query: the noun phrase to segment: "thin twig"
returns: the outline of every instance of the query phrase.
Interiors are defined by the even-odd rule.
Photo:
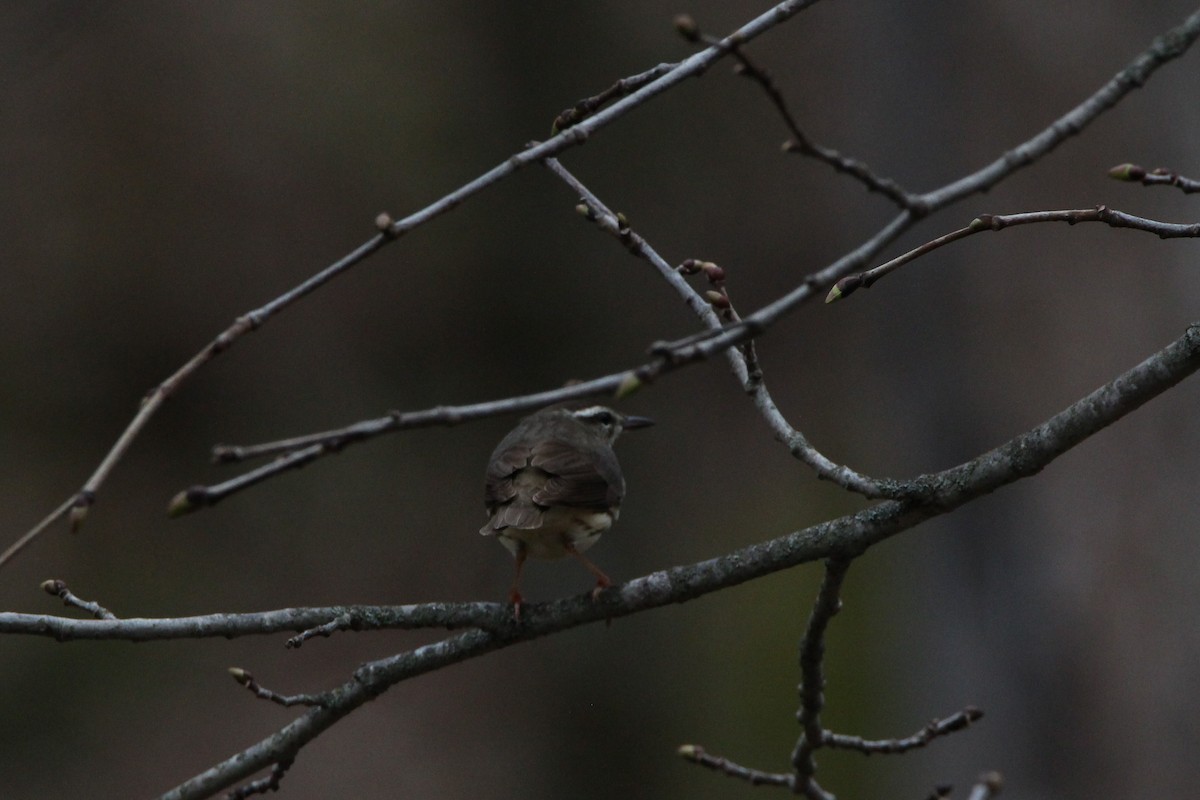
[[[214,448],[213,458],[219,462],[230,463],[260,456],[283,453],[276,460],[219,484],[193,486],[178,493],[168,504],[168,515],[175,517],[215,504],[236,493],[288,471],[302,467],[324,456],[338,453],[349,445],[360,443],[388,433],[438,425],[448,426],[471,420],[537,409],[551,404],[602,396],[624,396],[661,375],[684,365],[685,360],[657,358],[627,370],[547,391],[464,406],[440,406],[422,411],[406,412],[394,411],[383,417],[357,422],[343,428],[270,442],[244,446],[222,445]]]
[[[863,162],[843,155],[836,150],[819,145],[804,133],[797,122],[770,71],[750,58],[741,47],[735,45],[730,53],[739,62],[734,71],[752,80],[761,87],[780,115],[793,138],[783,143],[783,152],[795,153],[814,158],[832,167],[835,171],[849,175],[864,185],[868,191],[883,194],[899,207],[921,213],[922,209],[896,181],[878,176]],[[682,15],[675,20],[676,28],[689,41],[713,45],[718,41],[715,37],[701,32],[690,16]]]
[[[826,298],[826,304],[844,298],[859,288],[868,288],[881,278],[909,263],[943,246],[984,231],[997,231],[1021,225],[1054,222],[1064,222],[1070,225],[1086,222],[1099,222],[1115,228],[1127,228],[1151,233],[1163,239],[1200,237],[1200,223],[1169,223],[1136,216],[1101,205],[1096,208],[1015,213],[1004,215],[983,214],[977,217],[967,226],[943,235],[921,245],[896,258],[864,272],[846,276],[835,283]]]
[[[1157,168],[1149,170],[1137,165],[1127,163],[1113,167],[1108,174],[1115,179],[1132,182],[1138,182],[1146,186],[1173,186],[1178,188],[1186,194],[1200,192],[1200,181],[1188,178],[1177,173],[1163,168]]]
[[[827,559],[824,577],[800,644],[799,661],[802,681],[799,687],[800,705],[797,715],[802,731],[791,757],[796,786],[807,795],[827,798],[827,794],[809,788],[815,776],[816,768],[814,752],[824,744],[825,732],[821,725],[820,716],[824,706],[824,674],[825,632],[831,619],[841,608],[840,590],[852,559],[843,556]]]
[[[933,721],[916,733],[903,739],[867,740],[860,737],[838,734],[825,730],[822,739],[823,745],[830,747],[856,750],[865,754],[896,754],[927,746],[932,740],[967,728],[970,724],[983,717],[983,711],[974,707],[968,707],[944,719]]]
[[[279,694],[260,685],[249,671],[241,668],[233,667],[228,670],[235,681],[246,688],[257,697],[287,707],[298,705],[313,707],[325,707],[330,703],[331,697],[328,693],[320,694],[308,694],[286,695]]]
[[[686,760],[731,777],[745,781],[751,785],[792,786],[794,776],[784,773],[770,773],[742,766],[725,758],[709,754],[699,745],[686,744],[679,747],[676,752]]]
[[[117,618],[114,614],[94,601],[85,601],[70,592],[65,582],[58,579],[48,579],[41,584],[41,588],[48,593],[61,598],[66,605],[76,607],[89,613],[97,619],[106,620],[116,620]]]
[[[553,119],[551,128],[553,135],[578,124],[612,101],[630,94],[656,79],[676,68],[679,64],[671,63],[664,63],[637,75],[617,80],[612,86],[597,94],[579,101],[572,107],[563,111]]]
[[[297,649],[308,639],[316,637],[329,637],[335,632],[354,629],[355,615],[351,613],[346,613],[324,624],[307,629],[292,638],[288,639],[285,646],[290,649]]]
[[[294,759],[288,758],[274,764],[269,775],[265,777],[251,782],[228,793],[227,800],[242,800],[256,794],[262,794],[279,790],[282,778],[294,763]]]

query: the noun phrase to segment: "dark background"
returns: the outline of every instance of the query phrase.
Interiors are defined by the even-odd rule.
[[[134,412],[139,398],[231,322],[367,240],[376,213],[408,214],[547,134],[555,113],[623,77],[692,52],[670,26],[679,11],[722,34],[769,7],[759,2],[23,3],[0,9],[0,537],[6,545],[81,485]],[[179,521],[164,519],[166,501],[181,488],[235,474],[207,463],[209,447],[322,430],[386,412],[518,395],[639,364],[649,342],[691,333],[699,326],[652,270],[578,217],[570,191],[533,166],[406,238],[283,314],[203,370],[162,410],[113,475],[79,536],[56,526],[0,575],[0,608],[63,613],[37,586],[53,576],[123,616],[151,617],[322,604],[503,599],[512,566],[506,551],[479,537],[483,464],[512,417],[377,439]],[[1042,474],[875,548],[853,566],[829,642],[827,725],[870,737],[900,736],[971,703],[988,712],[972,730],[902,759],[822,754],[820,780],[842,797],[922,797],[943,781],[965,789],[982,769],[1002,770],[1013,798],[1187,797],[1200,777],[1200,597],[1196,494],[1199,384],[1191,380],[1057,461]],[[283,785],[286,798],[365,797],[744,797],[760,791],[681,762],[674,748],[690,741],[754,767],[783,771],[796,737],[796,647],[821,571],[810,565],[687,604],[539,640],[400,685],[305,748]],[[943,250],[837,306],[809,305],[777,325],[759,345],[768,383],[786,415],[829,455],[874,475],[906,476],[952,466],[1025,430],[1163,346],[1197,318],[1197,242],[1061,224],[982,235]],[[921,192],[985,165],[1081,101],[1193,9],[1184,2],[823,3],[753,43],[809,134]],[[277,729],[297,714],[253,698],[225,674],[238,664],[279,692],[317,691],[344,681],[357,664],[432,640],[431,633],[343,634],[286,652],[285,636],[128,645],[6,637],[0,647],[0,777],[6,798],[156,796]],[[875,232],[895,208],[823,165],[779,152],[787,131],[758,89],[721,63],[570,150],[563,162],[674,263],[693,256],[722,263],[738,307],[756,309]],[[859,500],[817,480],[770,436],[719,360],[667,377],[621,406],[660,422],[619,444],[630,489],[620,523],[590,554],[617,580],[704,559],[863,507]],[[1036,167],[919,225],[887,257],[968,222],[976,214],[1106,205],[1175,222],[1196,218],[1196,202],[1177,192],[1111,182],[1106,169],[1125,160],[1200,174],[1200,55],[1191,52]],[[575,564],[532,564],[525,587],[531,601],[583,592],[591,581]]]

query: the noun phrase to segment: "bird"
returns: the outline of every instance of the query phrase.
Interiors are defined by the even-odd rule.
[[[612,583],[607,575],[582,554],[617,520],[626,485],[612,445],[622,431],[650,426],[654,421],[645,417],[623,415],[608,407],[597,405],[574,410],[559,406],[544,409],[522,419],[501,441],[490,457],[485,474],[485,506],[489,518],[479,534],[495,537],[515,557],[515,575],[508,597],[518,621],[523,600],[520,590],[521,571],[527,558],[554,559],[570,556],[582,563],[596,579],[593,599]]]

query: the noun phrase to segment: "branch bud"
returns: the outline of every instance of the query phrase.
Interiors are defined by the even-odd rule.
[[[696,22],[690,15],[684,14],[680,14],[675,17],[673,21],[674,26],[678,33],[688,42],[697,42],[700,37],[700,31]]]
[[[1145,177],[1146,173],[1145,168],[1129,163],[1119,165],[1115,166],[1109,170],[1108,175],[1112,178],[1124,181],[1140,181]]]
[[[630,371],[625,374],[614,393],[614,399],[622,399],[636,392],[642,385],[642,381],[634,372]]]
[[[204,486],[193,486],[175,495],[168,504],[167,512],[168,518],[175,518],[194,511],[203,505],[207,490]]]
[[[44,581],[40,584],[40,588],[47,593],[58,597],[62,592],[66,590],[66,586],[65,582],[59,579],[49,579]]]

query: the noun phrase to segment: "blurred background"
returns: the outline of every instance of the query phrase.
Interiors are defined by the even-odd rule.
[[[139,398],[239,316],[296,284],[372,236],[375,214],[412,212],[547,134],[557,112],[627,76],[691,53],[670,22],[686,11],[709,33],[727,33],[770,5],[720,0],[514,4],[453,2],[15,3],[0,6],[0,485],[0,545],[6,545],[79,488],[135,411]],[[699,326],[651,269],[577,216],[570,191],[533,166],[400,241],[275,319],[204,369],[160,412],[109,480],[80,535],[56,526],[0,574],[0,609],[74,615],[36,587],[51,576],[128,618],[319,605],[504,599],[513,565],[503,548],[478,536],[484,461],[514,418],[395,435],[367,443],[186,518],[168,521],[163,510],[175,491],[237,474],[208,464],[209,447],[323,430],[387,412],[510,397],[638,364],[651,341],[690,334]],[[981,770],[1001,770],[1013,798],[1189,796],[1200,776],[1200,596],[1197,492],[1200,382],[1191,380],[1061,458],[1041,474],[878,546],[853,566],[829,641],[827,725],[867,737],[903,736],[970,703],[988,712],[972,729],[905,758],[822,753],[818,778],[840,797],[920,797],[947,781],[964,792]],[[674,748],[688,741],[756,768],[785,771],[796,734],[796,646],[821,574],[813,564],[690,603],[533,642],[399,685],[306,748],[282,785],[285,798],[744,797],[759,791],[680,761]],[[928,257],[842,304],[804,306],[759,343],[766,378],[784,412],[829,456],[874,475],[903,477],[956,465],[1032,426],[1173,340],[1198,316],[1197,243],[1093,226],[1036,226],[973,238]],[[821,4],[754,42],[808,134],[920,192],[986,165],[1081,101],[1194,9],[1186,2],[938,2]],[[10,636],[0,642],[0,773],[6,797],[153,797],[276,730],[298,713],[254,699],[225,673],[237,664],[280,693],[319,691],[343,681],[358,664],[432,641],[431,633],[343,634],[287,652],[284,636],[144,644],[68,643]],[[562,161],[675,264],[690,256],[720,262],[738,308],[755,310],[874,233],[896,210],[824,165],[779,152],[787,131],[760,91],[722,63],[600,132]],[[621,406],[659,420],[618,447],[630,487],[620,522],[590,554],[618,581],[714,556],[864,507],[859,499],[818,481],[774,441],[719,359],[665,378]],[[1127,161],[1200,175],[1200,52],[1191,52],[1034,168],[927,220],[885,253],[889,258],[980,214],[1106,205],[1169,221],[1195,220],[1197,204],[1178,192],[1112,182],[1107,168]],[[530,601],[585,592],[592,582],[576,564],[536,562],[526,573]]]

